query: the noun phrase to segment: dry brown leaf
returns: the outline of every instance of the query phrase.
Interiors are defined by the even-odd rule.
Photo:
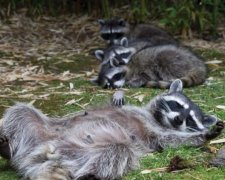
[[[219,149],[213,146],[207,146],[207,147],[210,152],[215,154],[215,152],[216,154],[218,150]]]

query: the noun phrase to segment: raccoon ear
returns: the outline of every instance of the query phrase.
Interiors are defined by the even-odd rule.
[[[173,81],[170,86],[169,93],[176,92],[182,92],[183,88],[183,84],[181,80],[179,79],[177,79]]]
[[[215,116],[207,115],[205,115],[202,124],[203,122],[204,127],[208,128],[216,124],[218,120],[217,119]]]
[[[105,20],[101,19],[99,19],[96,21],[100,24],[98,25],[104,26],[105,24]]]
[[[120,42],[120,44],[121,46],[128,47],[128,39],[125,37],[123,37]]]
[[[102,62],[104,58],[104,51],[102,50],[96,50],[95,53],[96,58]]]

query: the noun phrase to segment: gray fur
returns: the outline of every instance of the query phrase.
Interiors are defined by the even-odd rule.
[[[100,34],[103,39],[110,45],[114,44],[119,44],[122,37],[126,37],[130,40],[136,40],[138,39],[150,42],[152,45],[173,44],[177,44],[176,40],[165,31],[155,25],[151,24],[144,24],[130,25],[129,23],[122,19],[117,18],[113,18],[113,19],[106,20],[102,20],[102,19],[98,21],[100,25]]]
[[[128,46],[130,47],[125,47],[117,45],[106,49],[103,56],[103,62],[101,65],[97,82],[101,87],[107,87],[107,82],[109,85],[109,87],[117,88],[116,81],[124,79],[125,83],[123,84],[120,83],[120,87],[127,85],[131,87],[140,87],[142,86],[151,87],[168,88],[170,84],[173,80],[178,78],[181,79],[185,87],[195,86],[201,84],[205,81],[206,75],[206,68],[204,63],[201,58],[196,55],[188,49],[183,47],[179,47],[174,45],[168,45],[150,46],[147,42],[139,41],[135,41]],[[122,52],[130,53],[131,55],[125,58],[123,58],[119,55],[124,53]],[[119,79],[114,77],[121,73],[125,74]],[[110,71],[111,77],[107,77]]]
[[[183,144],[199,146],[206,142],[206,140],[216,136],[213,129],[209,130],[207,126],[203,130],[194,132],[165,126],[155,117],[154,111],[158,110],[156,106],[159,99],[163,96],[169,96],[171,92],[157,96],[152,102],[143,107],[129,106],[122,106],[121,108],[113,107],[104,107],[90,110],[86,113],[79,113],[61,118],[49,118],[31,105],[21,104],[17,104],[9,108],[4,115],[1,132],[8,140],[11,157],[11,161],[13,165],[23,177],[33,179],[76,179],[90,174],[101,179],[114,179],[122,176],[127,172],[138,167],[140,157],[147,153],[160,150],[168,146],[175,147]],[[174,90],[173,93],[178,93]]]
[[[218,166],[225,166],[225,147],[222,147],[217,153],[216,157],[211,160],[210,163],[211,165]]]

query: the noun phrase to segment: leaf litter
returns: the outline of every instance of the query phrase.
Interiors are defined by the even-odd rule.
[[[7,19],[7,22],[1,21],[0,32],[0,86],[1,97],[3,98],[48,99],[52,94],[75,95],[79,96],[82,95],[82,90],[78,90],[76,86],[72,83],[73,79],[82,78],[89,80],[96,75],[96,71],[98,63],[93,56],[93,51],[98,48],[105,47],[103,40],[99,37],[99,26],[96,20],[88,16],[64,15],[57,17],[42,16],[38,18],[30,18],[22,14],[15,14]],[[225,53],[224,42],[215,43],[202,40],[195,39],[190,41],[185,40],[184,44],[197,48],[205,48],[216,49],[221,52]],[[78,67],[75,72],[69,71],[74,62],[74,57],[79,57],[79,62],[86,61],[86,57],[92,59],[94,63],[93,67],[89,63],[84,64],[82,68]],[[205,62],[217,68],[221,65],[224,61],[219,59],[210,59]],[[142,93],[138,92],[128,97],[130,97],[142,103],[146,95]],[[112,90],[101,90],[95,95],[108,94],[112,94]],[[55,87],[50,86],[50,82],[51,82],[57,80],[61,85]],[[44,88],[44,92],[36,94],[35,92],[39,87]],[[63,88],[67,88],[64,84],[65,82],[69,83],[68,92],[63,92]],[[21,85],[22,89],[16,90],[15,85],[17,84]],[[66,68],[60,68],[65,64],[72,64]],[[14,91],[9,92],[10,87]],[[213,78],[213,82],[218,81]]]

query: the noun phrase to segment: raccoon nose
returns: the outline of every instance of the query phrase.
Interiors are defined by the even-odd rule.
[[[183,122],[183,118],[179,116],[174,117],[174,120],[177,125],[181,125]]]

